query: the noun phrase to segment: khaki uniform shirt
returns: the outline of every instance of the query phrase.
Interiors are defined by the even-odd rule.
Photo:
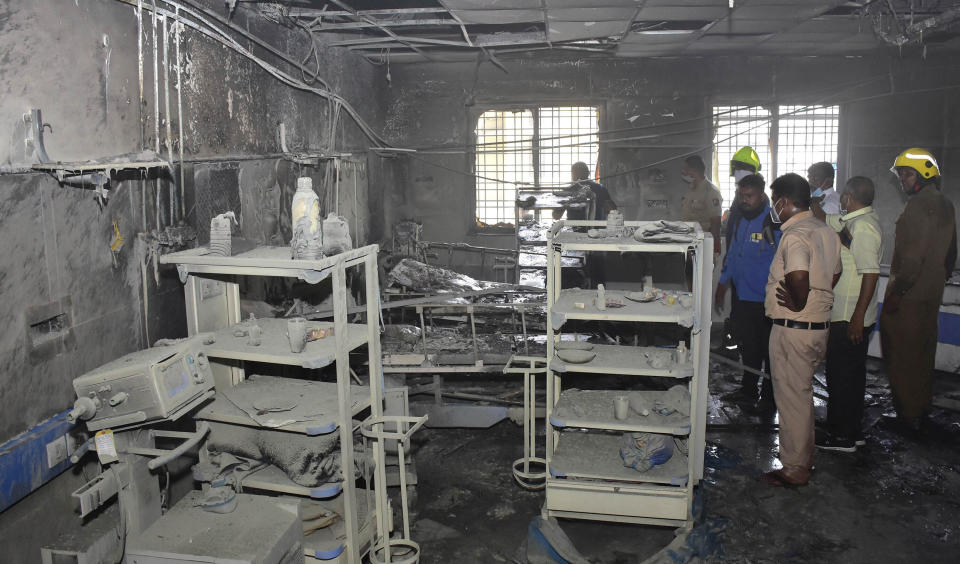
[[[765,310],[767,317],[774,319],[785,319],[809,322],[824,322],[829,320],[834,296],[832,285],[833,276],[841,272],[840,241],[836,233],[823,222],[813,216],[812,212],[807,211],[795,215],[781,226],[782,237],[771,265],[766,287]],[[798,313],[779,305],[776,293],[779,283],[785,279],[786,274],[797,271],[808,271],[810,288],[805,308]]]
[[[707,179],[703,180],[690,189],[683,195],[681,203],[682,211],[681,221],[699,222],[704,232],[710,232],[711,219],[715,217],[719,218],[722,214],[722,196],[718,188]]]
[[[932,185],[928,185],[910,198],[896,224],[894,253],[891,264],[888,292],[902,295],[904,300],[933,301],[940,303],[946,278],[953,270],[957,255],[956,240],[955,213],[953,203]]]
[[[863,274],[879,274],[883,251],[882,242],[882,232],[876,212],[869,206],[845,215],[827,215],[826,220],[827,225],[840,234],[843,272],[834,289],[834,303],[830,318],[832,322],[850,322],[859,298]],[[876,322],[878,310],[878,296],[876,291],[867,307],[864,317],[864,326],[868,327]]]

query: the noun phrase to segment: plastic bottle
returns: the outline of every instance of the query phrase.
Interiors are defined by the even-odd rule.
[[[315,260],[322,257],[322,227],[320,219],[319,199],[312,187],[312,179],[308,177],[297,178],[297,190],[293,197],[291,211],[291,220],[293,228],[293,237],[291,241],[292,255],[294,259]]]

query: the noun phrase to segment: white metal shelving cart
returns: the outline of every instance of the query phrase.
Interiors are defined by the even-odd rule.
[[[232,256],[213,255],[204,247],[161,256],[161,263],[175,264],[184,283],[189,333],[214,332],[214,339],[204,347],[212,365],[219,394],[215,400],[196,415],[214,425],[236,425],[287,433],[316,437],[339,433],[340,466],[346,479],[313,487],[298,485],[274,465],[245,474],[241,486],[299,497],[327,505],[343,517],[340,526],[316,531],[305,538],[306,560],[358,564],[368,552],[372,562],[416,562],[420,549],[410,540],[404,474],[400,472],[404,538],[390,539],[393,518],[387,495],[384,447],[386,441],[397,441],[401,464],[405,444],[426,418],[385,415],[380,342],[380,304],[376,244],[315,260],[292,260],[288,247],[260,247]],[[333,336],[309,342],[301,353],[291,353],[283,319],[256,319],[263,332],[259,346],[246,345],[247,336],[239,336],[249,323],[241,320],[238,276],[263,276],[297,278],[313,285],[331,277],[332,285],[333,323],[308,322],[308,329],[333,328]],[[276,426],[265,424],[254,411],[240,409],[227,395],[254,385],[267,385],[277,390],[300,386],[291,392],[310,398],[309,415],[294,423]],[[322,368],[335,364],[336,384],[264,377],[245,382],[244,361]],[[346,275],[350,268],[361,268],[365,278],[365,323],[348,323]],[[353,478],[355,438],[369,439],[373,451],[363,454],[371,461],[372,489],[358,489]],[[367,386],[352,385],[348,354],[366,343],[370,380]],[[368,413],[362,424],[353,418]]]
[[[684,527],[691,522],[694,488],[703,477],[711,296],[712,238],[693,223],[692,242],[649,243],[636,240],[631,232],[651,226],[655,222],[625,222],[626,231],[622,237],[590,238],[586,229],[607,227],[603,221],[559,221],[549,231],[548,259],[547,406],[548,435],[545,515],[560,517]],[[675,253],[692,262],[692,304],[641,303],[626,299],[626,291],[605,289],[606,298],[617,298],[623,307],[600,309],[596,308],[597,290],[567,289],[561,288],[560,256],[567,251],[594,253]],[[565,362],[556,356],[557,342],[562,339],[562,327],[569,320],[594,320],[607,322],[676,324],[690,329],[689,355],[685,362],[663,361],[653,368],[645,359],[663,348],[594,344],[594,359],[580,364]],[[562,389],[562,376],[568,372],[658,377],[685,383],[690,394],[689,416],[680,411],[665,416],[654,413],[643,415],[631,410],[626,420],[614,418],[614,397],[623,395],[639,402],[652,403],[666,392]],[[686,443],[667,462],[642,473],[624,465],[619,453],[622,432],[647,432],[673,436]]]

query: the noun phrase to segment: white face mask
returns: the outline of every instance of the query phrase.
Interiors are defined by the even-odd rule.
[[[772,222],[776,224],[781,224],[782,220],[780,217],[780,213],[777,209],[777,205],[783,200],[779,200],[771,206],[770,213],[770,217]]]
[[[693,177],[689,175],[682,175],[681,174],[680,179],[687,183],[691,183],[694,181],[694,177]]]
[[[754,174],[747,170],[738,169],[734,171],[734,176],[737,183],[741,180],[747,176]]]

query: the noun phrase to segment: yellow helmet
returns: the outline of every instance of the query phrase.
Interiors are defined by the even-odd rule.
[[[732,158],[730,164],[730,176],[734,176],[734,163],[739,163],[754,167],[754,172],[760,172],[761,168],[759,157],[755,150],[749,146],[744,146],[735,153]]]
[[[897,156],[890,171],[897,175],[897,168],[902,167],[910,167],[917,171],[919,175],[926,179],[930,179],[940,177],[941,173],[936,160],[930,152],[921,148],[908,148]]]

